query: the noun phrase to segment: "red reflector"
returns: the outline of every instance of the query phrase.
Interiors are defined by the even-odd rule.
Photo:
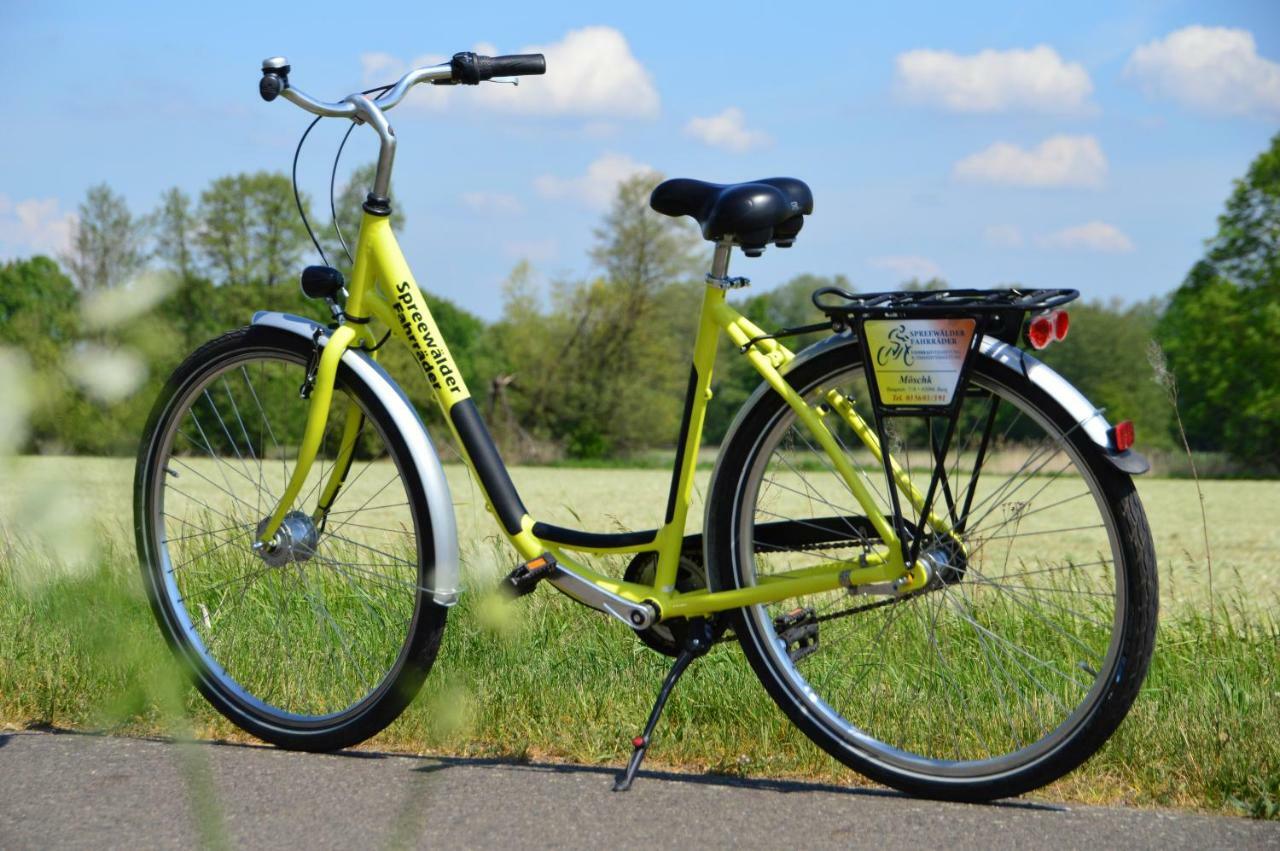
[[[1054,333],[1054,324],[1049,315],[1040,315],[1033,318],[1028,326],[1027,335],[1028,342],[1035,350],[1042,350],[1052,341]]]
[[[646,743],[644,738],[640,736],[636,736],[632,741],[633,747],[639,748],[645,745]]]
[[[1070,323],[1068,312],[1064,310],[1059,310],[1051,314],[1053,321],[1053,329],[1054,339],[1059,342],[1066,339]]]
[[[1135,430],[1132,421],[1125,420],[1118,423],[1112,428],[1112,442],[1116,451],[1121,452],[1128,450],[1133,446],[1135,439]]]

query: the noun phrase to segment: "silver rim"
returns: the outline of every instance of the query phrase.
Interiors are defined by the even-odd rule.
[[[843,590],[746,610],[748,636],[770,669],[804,713],[847,748],[889,770],[935,780],[993,779],[1043,759],[1070,739],[1091,714],[1116,673],[1126,605],[1122,556],[1115,522],[1100,486],[1068,439],[1027,401],[993,378],[974,375],[975,389],[999,396],[995,452],[984,465],[963,539],[968,555],[963,574],[933,590],[897,602],[884,595],[853,596]],[[733,544],[740,584],[755,584],[759,575],[835,560],[853,560],[875,542],[858,541],[851,524],[847,541],[806,552],[757,551],[753,533],[755,523],[862,514],[861,508],[787,408],[768,427],[744,479]],[[951,486],[959,495],[970,476],[988,400],[971,397],[945,462]],[[798,605],[821,617],[874,603],[883,605],[819,623],[818,651],[793,661],[800,648],[781,639],[774,619]],[[897,429],[894,453],[924,491],[932,464],[926,430]],[[847,454],[866,472],[883,510],[888,514],[883,473],[846,426],[836,430]],[[860,365],[815,382],[806,399],[836,387],[853,400],[868,399]]]
[[[160,424],[147,503],[148,536],[154,551],[153,579],[166,604],[176,638],[206,682],[264,719],[294,726],[324,726],[362,711],[389,688],[403,665],[422,600],[419,531],[401,466],[370,411],[347,389],[337,388],[321,450],[286,522],[286,544],[272,552],[256,551],[251,544],[293,470],[308,403],[298,397],[306,365],[292,353],[265,350],[235,354],[200,375],[176,395]],[[355,410],[363,419],[356,456],[326,518],[319,524],[313,517],[323,487],[334,467],[346,420]]]

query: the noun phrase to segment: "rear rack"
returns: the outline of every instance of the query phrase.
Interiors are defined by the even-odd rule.
[[[1046,310],[1065,304],[1079,297],[1079,291],[1072,289],[961,289],[930,291],[902,291],[855,294],[835,287],[824,287],[813,293],[812,300],[816,307],[833,320],[842,323],[851,318],[920,317],[941,317],[1014,312],[1021,314]]]

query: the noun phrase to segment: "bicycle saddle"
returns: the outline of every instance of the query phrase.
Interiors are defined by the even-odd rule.
[[[729,239],[751,257],[760,256],[768,243],[790,248],[803,224],[804,216],[813,213],[813,198],[809,187],[799,179],[780,177],[726,185],[684,178],[669,179],[657,186],[651,194],[650,205],[656,212],[673,217],[692,216],[700,224],[704,238],[713,241]]]

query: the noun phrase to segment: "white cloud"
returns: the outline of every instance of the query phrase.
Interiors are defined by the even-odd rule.
[[[902,279],[915,279],[924,280],[941,277],[942,271],[936,263],[924,257],[905,255],[891,255],[873,258],[870,263],[873,267],[888,270],[894,273]]]
[[[607,208],[613,199],[619,183],[636,174],[648,172],[653,170],[649,165],[638,162],[623,154],[604,154],[589,165],[585,174],[572,178],[564,178],[552,175],[544,175],[536,178],[534,184],[538,192],[545,197],[554,199],[571,198],[597,210]]]
[[[475,212],[490,214],[511,215],[523,212],[523,206],[515,196],[503,193],[496,193],[477,191],[462,193],[460,198],[464,206]]]
[[[514,241],[504,244],[503,249],[505,255],[510,258],[518,260],[525,260],[531,263],[548,263],[554,261],[558,255],[559,249],[557,239],[534,240]]]
[[[1091,222],[1066,228],[1037,238],[1037,244],[1043,247],[1070,250],[1082,250],[1109,253],[1124,253],[1132,251],[1134,247],[1130,238],[1115,226],[1099,221]]]
[[[624,34],[609,26],[591,26],[567,32],[560,41],[550,44],[525,46],[515,53],[544,53],[547,64],[547,74],[519,78],[519,86],[486,83],[476,87],[426,87],[431,90],[412,94],[401,108],[441,109],[458,103],[508,113],[623,118],[651,118],[659,113],[660,99],[649,72],[632,53]],[[406,63],[389,54],[373,52],[360,56],[366,86],[390,82],[410,68],[440,63],[448,57],[427,55]],[[475,52],[490,56],[501,52],[492,44],[477,44]]]
[[[59,211],[59,202],[56,198],[15,200],[0,192],[0,255],[14,256],[34,253],[57,254],[67,251],[70,246],[71,237],[78,219],[77,214]]]
[[[955,112],[986,113],[1020,110],[1053,113],[1080,113],[1092,108],[1089,97],[1094,88],[1087,72],[1080,63],[1068,63],[1050,46],[1040,45],[1030,49],[984,50],[974,55],[962,55],[947,51],[920,49],[899,54],[896,59],[896,87],[901,96],[912,102],[936,105]]]
[[[614,122],[606,121],[591,121],[583,125],[582,131],[588,138],[595,139],[606,139],[616,137],[621,131],[621,126]]]
[[[771,140],[767,133],[748,129],[745,125],[745,117],[743,111],[736,107],[729,107],[718,114],[705,117],[695,117],[689,121],[684,132],[710,146],[734,152],[743,152],[753,148],[769,144]]]
[[[544,53],[548,72],[542,76],[522,78],[520,86],[481,86],[478,93],[482,102],[492,108],[510,112],[533,114],[604,116],[624,118],[651,118],[659,113],[659,97],[650,74],[631,52],[628,42],[619,30],[605,26],[593,26],[569,31],[561,41],[545,46],[536,45],[523,48],[518,53]]]
[[[1192,25],[1136,48],[1125,68],[1125,76],[1135,80],[1148,95],[1170,98],[1199,111],[1216,114],[1280,117],[1280,63],[1259,56],[1253,35],[1248,30]]]
[[[999,142],[956,163],[952,172],[956,178],[977,182],[1026,187],[1100,187],[1105,181],[1108,165],[1096,137],[1059,135],[1049,138],[1030,150],[1005,142]]]
[[[1002,247],[1017,247],[1023,245],[1023,237],[1021,231],[1016,225],[1008,224],[988,225],[984,230],[983,235],[985,241],[990,244]]]

